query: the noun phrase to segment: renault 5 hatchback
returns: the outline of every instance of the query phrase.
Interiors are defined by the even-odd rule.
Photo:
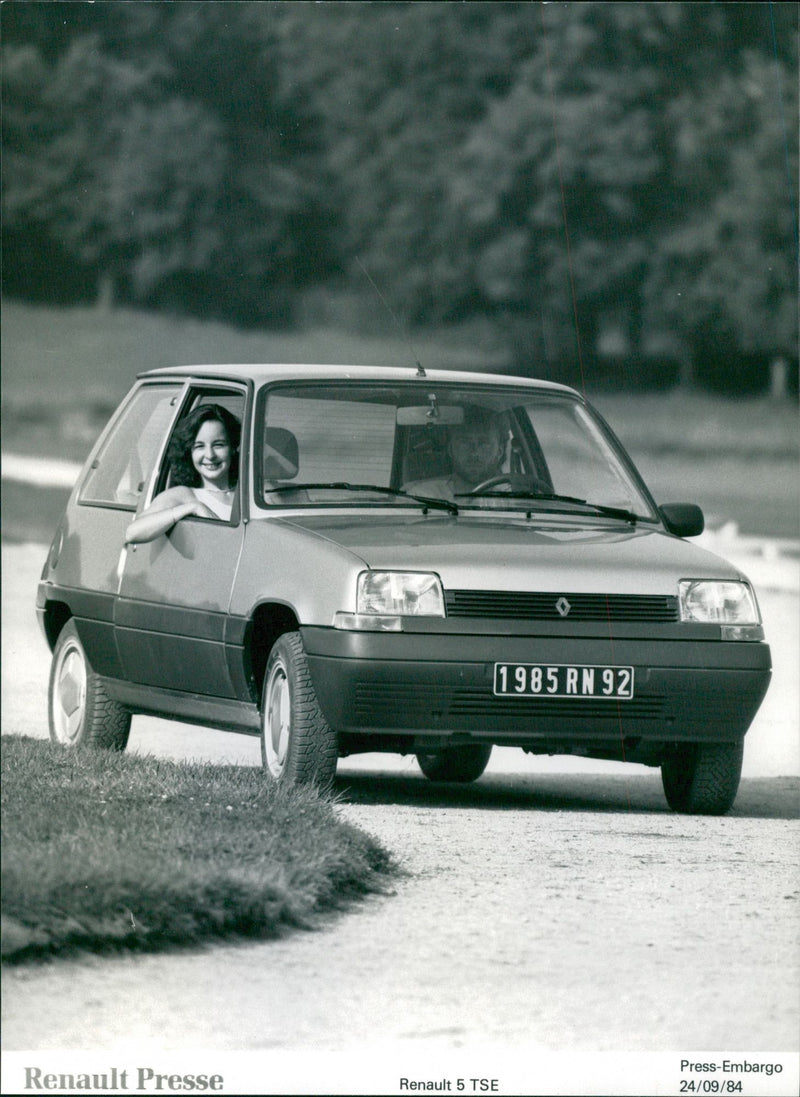
[[[59,744],[125,749],[132,713],[144,713],[260,737],[265,770],[273,780],[331,784],[339,756],[376,751],[415,755],[425,776],[440,781],[475,781],[485,769],[493,746],[513,746],[531,754],[567,754],[660,766],[667,802],[677,811],[721,814],[731,806],[739,783],[745,735],[769,685],[770,660],[754,590],[739,569],[687,540],[703,531],[703,513],[692,504],[657,504],[612,431],[579,393],[565,386],[531,379],[407,368],[268,365],[161,368],[141,375],[97,442],[73,490],[45,563],[37,593],[37,612],[53,657],[49,693],[50,733]],[[230,517],[186,516],[149,542],[125,542],[130,522],[175,482],[169,443],[187,415],[205,403],[224,408],[240,425],[238,468]]]

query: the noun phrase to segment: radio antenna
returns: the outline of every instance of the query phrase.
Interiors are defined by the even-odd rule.
[[[411,353],[412,357],[417,368],[417,377],[427,377],[425,369],[421,364],[405,328],[391,307],[386,299],[358,256],[356,256],[356,262],[374,290],[379,299],[386,309],[393,321]]]

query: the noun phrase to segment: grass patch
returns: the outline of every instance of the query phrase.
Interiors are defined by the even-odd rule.
[[[667,393],[587,394],[590,400],[606,418],[635,459],[644,454],[657,458],[670,457],[712,459],[724,457],[742,460],[798,461],[800,457],[800,439],[797,402],[789,399],[777,401],[762,396],[735,398],[699,392],[686,392],[678,389]]]
[[[52,396],[56,385],[60,413],[106,419],[142,371],[160,367],[188,364],[292,362],[415,366],[415,357],[430,367],[477,369],[497,364],[497,353],[478,347],[467,333],[415,334],[408,345],[389,323],[386,336],[365,336],[341,330],[279,331],[243,330],[221,323],[126,309],[103,311],[89,307],[61,307],[27,304],[13,300],[2,302],[4,402],[10,418],[27,419],[54,414]]]
[[[61,308],[8,301],[3,303],[3,392],[6,450],[83,459],[102,426],[142,370],[163,366],[223,362],[327,362],[343,364],[412,365],[414,355],[429,367],[497,370],[502,365],[496,349],[470,337],[469,329],[411,334],[410,346],[392,329],[383,338],[322,329],[290,332],[244,331],[225,324],[123,309],[104,312],[88,307]],[[609,393],[592,386],[589,376],[585,390],[633,453],[730,456],[798,459],[797,401],[775,401],[762,397],[733,398],[677,389],[667,393]],[[59,401],[52,401],[55,385]]]
[[[185,763],[89,750],[66,751],[40,740],[5,735],[2,740],[2,956],[7,961],[79,949],[99,951],[120,947],[150,950],[224,937],[272,938],[293,927],[311,928],[321,914],[341,909],[358,897],[384,890],[396,868],[389,854],[373,838],[337,818],[331,801],[311,789],[278,787],[255,768]]]

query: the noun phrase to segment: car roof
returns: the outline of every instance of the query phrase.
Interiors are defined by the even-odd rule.
[[[444,369],[423,369],[419,367],[293,363],[273,363],[241,364],[210,364],[163,367],[139,373],[139,378],[192,377],[225,380],[251,381],[258,386],[264,383],[282,380],[336,380],[410,382],[424,380],[440,382],[503,385],[519,385],[539,389],[557,391],[580,397],[576,390],[562,384],[539,379],[502,374]]]

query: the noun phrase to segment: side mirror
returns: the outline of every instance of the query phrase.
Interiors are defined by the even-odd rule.
[[[680,537],[691,537],[700,535],[704,529],[704,516],[700,507],[694,504],[680,503],[669,503],[658,507],[659,513],[668,531]]]

